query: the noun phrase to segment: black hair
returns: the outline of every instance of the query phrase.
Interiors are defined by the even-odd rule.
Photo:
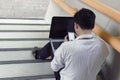
[[[90,10],[85,8],[83,8],[80,10],[76,13],[75,13],[74,17],[74,21],[78,24],[80,25],[81,29],[86,30],[87,28],[87,30],[91,29],[91,31],[94,27],[95,21],[95,17],[96,17],[93,11]]]

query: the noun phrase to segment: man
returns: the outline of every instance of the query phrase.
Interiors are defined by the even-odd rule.
[[[76,39],[72,41],[68,41],[66,36],[65,38],[65,42],[61,44],[61,46],[55,51],[53,61],[52,59],[51,66],[52,70],[56,72],[60,70],[60,80],[96,80],[96,77],[101,68],[102,65],[106,58],[108,54],[108,50],[104,42],[104,41],[101,40],[94,37],[92,33],[92,29],[94,28],[95,20],[95,15],[91,10],[83,8],[74,15],[74,19],[75,27],[74,25],[75,33],[77,37]]]

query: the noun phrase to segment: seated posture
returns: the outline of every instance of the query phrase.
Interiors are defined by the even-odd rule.
[[[38,59],[45,59],[50,56],[52,56],[51,68],[55,73],[56,80],[96,80],[96,77],[101,68],[102,65],[106,58],[108,54],[108,50],[104,42],[105,41],[99,40],[101,39],[95,38],[95,37],[92,33],[92,29],[94,28],[95,20],[95,14],[91,10],[83,8],[84,9],[79,10],[74,16],[74,24],[75,34],[77,38],[76,39],[72,41],[68,41],[66,36],[63,43],[60,46],[55,52],[53,56],[53,53],[50,44],[51,43],[46,44],[42,49],[35,48],[33,51],[33,54],[35,54],[35,58]],[[60,71],[60,76],[59,74]]]
[[[52,59],[51,66],[52,70],[56,72],[60,70],[61,68],[60,75],[60,80],[96,80],[96,77],[101,68],[101,66],[105,60],[108,54],[108,50],[104,42],[105,41],[103,41],[99,39],[94,37],[92,33],[92,29],[94,28],[95,20],[95,15],[91,10],[83,8],[84,9],[79,10],[74,16],[74,24],[75,33],[77,36],[77,38],[76,39],[72,41],[68,41],[66,37],[65,38],[65,42],[61,44],[61,46],[55,51],[53,61]]]
[[[34,55],[35,59],[40,59],[44,60],[50,56],[53,58],[54,54],[53,56],[53,53],[50,43],[47,43],[43,48],[39,48],[37,47],[33,48],[32,53]]]

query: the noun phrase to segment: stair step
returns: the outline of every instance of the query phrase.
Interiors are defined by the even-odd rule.
[[[0,39],[0,41],[34,41],[47,40],[48,41],[50,39],[46,38],[2,38],[4,39]]]
[[[37,47],[42,47],[48,43],[50,41],[45,40],[42,40],[38,41],[1,41],[0,44],[0,48],[1,52],[3,48],[4,51],[5,49],[16,48],[32,48],[36,46]]]
[[[36,79],[39,80],[55,80],[55,78],[50,78],[48,79]]]
[[[34,62],[35,59],[33,55],[32,54],[32,50],[24,51],[26,50],[23,50],[19,51],[0,51],[0,61],[13,61],[18,60],[16,61],[21,60],[30,62],[31,61]],[[51,59],[51,57],[48,58]],[[8,56],[9,56],[9,57],[8,58]],[[30,61],[29,61],[29,60],[30,60]],[[32,60],[33,60],[33,61],[32,61]]]
[[[7,65],[3,64],[5,65],[0,65],[0,73],[1,71],[0,76],[0,80],[2,78],[6,78],[21,77],[33,76],[40,75],[46,75],[53,74],[53,70],[52,72],[50,65],[50,62],[45,62],[43,63],[32,63],[18,64],[11,64]]]
[[[29,20],[25,19],[24,20],[22,19],[0,19],[0,24],[47,24],[51,23],[45,20],[37,20],[27,19]]]
[[[10,32],[8,33],[13,32],[49,32],[51,30],[0,30],[0,32]]]
[[[32,54],[32,51],[30,50],[28,51],[0,51],[0,61],[4,61],[17,60],[35,60]],[[20,55],[20,56],[19,57],[19,55]],[[8,58],[8,56],[9,56],[9,57]]]
[[[12,19],[10,20],[14,19],[15,21],[15,19],[20,20],[45,20],[44,17],[34,18],[25,18],[21,17],[19,18],[15,18],[11,17],[13,18],[9,17],[11,18],[5,17],[0,17],[0,19]]]
[[[6,39],[11,38],[49,38],[49,32],[16,32],[18,33],[12,32],[0,32],[0,39],[4,38],[8,38]],[[4,36],[3,37],[3,35],[4,35]]]
[[[41,60],[37,60],[33,59],[35,60],[15,60],[11,61],[13,60],[7,61],[0,61],[0,65],[4,65],[15,64],[19,64],[32,63],[41,63],[42,61],[42,63],[46,62],[50,62],[51,60],[52,59]]]
[[[2,51],[7,52],[8,52],[11,51],[9,52],[14,51],[30,51],[34,48],[0,48],[0,51],[4,52]]]
[[[54,75],[52,74],[48,74],[50,75],[43,75],[31,76],[22,77],[18,77],[6,78],[0,78],[2,80],[55,80]]]
[[[38,24],[34,25],[30,25],[32,24],[26,25],[17,25],[19,24],[15,25],[1,25],[0,23],[0,31],[5,30],[22,30],[20,31],[24,30],[22,31],[27,30],[50,30],[50,24],[40,24],[36,25]]]

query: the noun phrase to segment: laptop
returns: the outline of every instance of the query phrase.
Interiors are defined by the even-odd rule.
[[[49,36],[50,42],[53,52],[54,53],[57,48],[61,45],[64,40],[64,38],[67,34],[68,36],[68,32],[74,32],[74,21],[73,17],[60,17],[56,16],[52,18],[51,27]]]

